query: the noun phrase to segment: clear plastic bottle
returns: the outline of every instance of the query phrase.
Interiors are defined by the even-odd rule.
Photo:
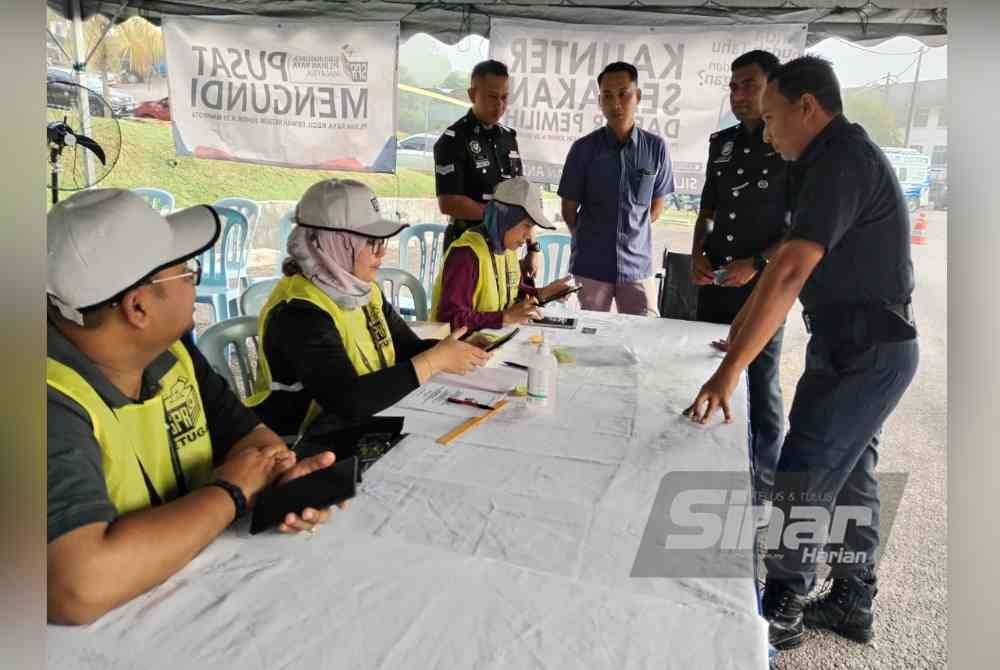
[[[554,401],[554,393],[558,368],[558,364],[548,342],[543,335],[543,339],[528,365],[528,404],[539,407],[547,406]]]

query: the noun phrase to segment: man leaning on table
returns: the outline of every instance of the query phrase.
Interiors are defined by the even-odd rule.
[[[327,452],[297,463],[294,453],[244,406],[197,349],[179,340],[192,327],[195,286],[201,277],[197,257],[217,240],[221,223],[212,207],[197,206],[163,217],[130,191],[99,188],[77,194],[51,208],[47,224],[48,357],[47,361],[48,527],[47,567],[48,621],[84,625],[145,592],[180,570],[240,515],[253,506],[261,490],[333,464],[334,454]],[[304,509],[300,515],[288,514],[280,528],[284,533],[310,530],[327,519],[329,510]]]

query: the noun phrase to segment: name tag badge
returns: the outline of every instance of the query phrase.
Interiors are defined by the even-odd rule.
[[[485,168],[490,166],[490,160],[486,159],[480,159],[475,162],[476,168]]]
[[[510,151],[508,155],[510,159],[520,158],[519,153],[516,151]]]

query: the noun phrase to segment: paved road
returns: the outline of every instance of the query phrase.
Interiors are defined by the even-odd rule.
[[[917,285],[914,300],[921,342],[921,363],[913,384],[885,426],[879,468],[882,473],[906,473],[908,478],[887,545],[883,539],[875,641],[869,645],[858,645],[830,634],[809,632],[801,648],[781,653],[775,666],[781,670],[833,668],[940,668],[946,665],[947,578],[946,471],[947,395],[947,213],[929,212],[929,244],[912,247]],[[807,337],[801,319],[798,302],[786,326],[781,374],[786,406],[790,404],[796,382],[802,371]],[[690,252],[691,228],[670,225],[658,227],[655,237],[657,246]]]

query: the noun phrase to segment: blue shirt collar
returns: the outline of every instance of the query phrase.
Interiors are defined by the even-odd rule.
[[[622,144],[626,144],[630,143],[636,146],[638,139],[639,128],[637,124],[634,125],[628,139],[623,143],[619,143],[617,137],[607,124],[604,127],[604,136],[607,142],[612,146],[618,147]]]

